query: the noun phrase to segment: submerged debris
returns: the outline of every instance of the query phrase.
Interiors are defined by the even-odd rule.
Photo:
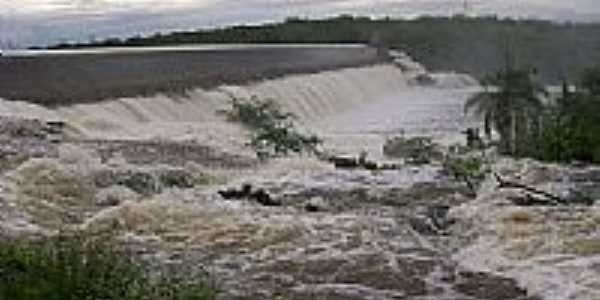
[[[147,196],[159,193],[162,191],[162,187],[156,177],[148,172],[141,170],[130,170],[106,169],[95,172],[93,176],[94,183],[97,187],[104,188],[116,185],[122,185],[140,194]]]
[[[0,119],[0,170],[7,170],[15,168],[20,164],[30,158],[35,158],[58,157],[58,150],[55,142],[63,141],[63,131],[65,124],[59,121],[45,122],[41,120],[15,117],[10,117],[2,116]]]
[[[523,184],[517,182],[509,181],[503,179],[496,172],[495,177],[498,182],[498,188],[502,189],[506,189],[506,188],[522,190],[524,195],[516,197],[511,197],[510,199],[515,205],[524,206],[539,206],[544,205],[548,206],[569,205],[585,205],[590,206],[594,204],[595,200],[587,196],[575,193],[572,193],[573,196],[569,199],[560,197],[542,190]]]
[[[481,139],[479,128],[468,128],[464,131],[460,133],[465,134],[467,147],[470,149],[483,149],[485,145],[485,144],[482,138]]]
[[[444,156],[438,145],[432,142],[432,138],[428,137],[414,137],[410,138],[402,137],[395,137],[386,141],[383,147],[383,152],[387,157],[404,159],[410,163],[415,164],[427,164],[433,161],[441,161]]]
[[[250,184],[245,184],[239,189],[232,188],[225,190],[221,190],[217,193],[222,197],[227,200],[241,200],[245,199],[252,200],[264,206],[280,206],[283,204],[277,200],[272,198],[272,196],[263,189],[253,190],[253,186]]]
[[[447,229],[451,226],[456,222],[456,220],[448,217],[448,213],[451,207],[447,205],[433,205],[428,207],[427,207],[423,213],[418,214],[414,217],[410,219],[410,224],[413,229],[421,234],[426,235],[448,235]]]
[[[325,200],[321,197],[314,197],[312,198],[306,202],[305,206],[305,210],[308,212],[313,213],[318,212],[322,212],[327,210],[327,204]]]
[[[402,165],[398,164],[386,163],[380,163],[373,161],[367,159],[366,153],[361,153],[360,157],[337,156],[333,156],[327,157],[327,161],[331,163],[338,169],[362,169],[371,171],[394,170],[398,170],[402,168]]]
[[[124,202],[130,200],[136,200],[140,198],[140,195],[134,191],[124,186],[120,185],[116,185],[110,187],[99,190],[95,197],[96,201],[96,205],[104,207],[118,206]]]

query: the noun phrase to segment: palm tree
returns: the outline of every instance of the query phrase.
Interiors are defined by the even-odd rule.
[[[581,81],[581,88],[589,94],[593,96],[600,96],[600,66],[591,67],[584,70]]]
[[[477,115],[483,117],[485,134],[490,140],[492,127],[499,133],[501,150],[514,155],[520,155],[527,150],[526,144],[531,137],[539,132],[539,113],[543,108],[542,99],[547,93],[543,87],[535,82],[533,76],[535,72],[508,67],[487,78],[482,83],[485,89],[467,100],[465,107],[465,112],[472,112]]]

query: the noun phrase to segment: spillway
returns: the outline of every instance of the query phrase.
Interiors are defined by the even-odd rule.
[[[281,287],[290,288],[285,292],[306,297],[336,295],[345,299],[397,299],[413,295],[419,299],[496,299],[495,292],[523,293],[516,284],[490,273],[516,278],[523,287],[538,292],[542,286],[551,293],[569,288],[559,282],[549,282],[547,276],[526,278],[516,273],[518,261],[479,262],[477,258],[494,260],[493,252],[483,243],[493,238],[494,246],[504,243],[488,227],[494,211],[485,198],[468,201],[457,196],[455,191],[437,187],[439,166],[407,167],[400,170],[377,172],[336,170],[329,165],[308,156],[277,161],[226,178],[228,185],[250,182],[284,198],[291,197],[290,204],[281,208],[263,208],[247,202],[215,199],[215,190],[223,186],[204,186],[181,190],[171,189],[139,201],[126,201],[110,208],[94,208],[81,227],[87,230],[116,226],[119,233],[135,242],[151,240],[169,247],[181,247],[180,240],[193,246],[197,258],[217,248],[211,263],[215,273],[238,299],[270,298],[257,293],[264,291],[270,296]],[[425,71],[415,62],[366,60],[356,64],[334,64],[324,68],[313,68],[315,61],[308,62],[294,72],[269,71],[249,80],[212,78],[211,86],[197,86],[173,93],[162,91],[128,95],[137,89],[127,90],[124,96],[114,92],[108,97],[98,97],[76,89],[63,100],[59,97],[37,98],[40,94],[36,91],[0,100],[0,115],[65,121],[69,137],[77,141],[153,141],[183,142],[211,146],[231,152],[253,155],[245,145],[248,132],[237,124],[228,122],[218,111],[228,108],[230,99],[254,97],[275,100],[284,111],[296,114],[301,129],[316,133],[325,139],[325,146],[336,153],[354,155],[366,150],[373,159],[384,159],[381,147],[387,138],[402,135],[426,135],[445,145],[462,141],[461,130],[478,124],[478,120],[464,117],[463,102],[479,89],[473,79],[459,74],[428,74],[434,83],[421,84],[416,78]],[[49,223],[56,207],[62,208],[63,203],[37,210],[38,199],[22,198],[29,190],[38,191],[27,184],[32,178],[39,181],[50,180],[56,173],[85,187],[87,178],[108,168],[138,172],[154,172],[165,160],[140,167],[115,159],[103,164],[97,157],[77,148],[77,144],[60,149],[59,158],[26,162],[3,180],[2,196],[25,210]],[[413,220],[433,205],[446,205],[457,198],[464,203],[452,212],[471,222],[467,233],[475,240],[450,259],[446,248],[431,244],[425,235],[414,230]],[[307,214],[302,205],[316,193],[332,206],[318,214]],[[486,273],[482,275],[461,269],[465,266]],[[328,53],[315,60],[322,64],[332,52],[315,52]],[[160,148],[148,142],[147,154]],[[109,86],[99,82],[96,87],[103,91]],[[150,67],[148,77],[159,71]],[[173,50],[166,56],[182,54]],[[141,149],[147,144],[131,144]],[[426,192],[442,193],[442,198]],[[527,267],[540,265],[533,260]],[[212,55],[215,48],[204,51]],[[518,299],[538,299],[523,296]],[[110,192],[104,189],[97,194]]]
[[[229,107],[231,99],[255,97],[262,99],[272,99],[278,103],[283,111],[293,113],[306,129],[331,138],[332,143],[349,152],[358,152],[361,147],[376,154],[381,152],[380,148],[383,138],[408,131],[409,134],[436,135],[441,139],[445,134],[456,133],[466,126],[463,121],[462,102],[473,91],[469,81],[462,82],[467,89],[451,89],[425,88],[413,85],[409,81],[415,74],[403,71],[391,63],[306,74],[300,74],[244,85],[222,85],[214,89],[193,89],[182,95],[160,94],[152,96],[129,97],[92,102],[50,107],[22,101],[0,100],[0,114],[65,121],[71,130],[81,138],[94,139],[171,139],[184,140],[193,139],[200,142],[243,151],[243,129],[224,120],[218,112]],[[344,132],[359,132],[360,137],[346,139]],[[446,120],[432,123],[427,118],[432,116]],[[369,119],[373,122],[370,126],[359,121]],[[361,111],[363,116],[356,116],[352,111]],[[422,131],[425,123],[430,132]],[[446,126],[445,131],[433,127]]]
[[[222,85],[241,85],[296,74],[305,74],[351,67],[358,67],[380,63],[387,59],[378,50],[364,45],[313,45],[309,44],[301,45],[275,44],[277,45],[214,45],[167,47],[108,48],[94,49],[33,51],[11,51],[0,57],[0,98],[24,100],[48,106],[65,105],[126,97],[147,96],[162,92],[179,93],[196,88],[212,89]]]

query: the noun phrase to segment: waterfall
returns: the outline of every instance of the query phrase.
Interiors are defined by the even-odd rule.
[[[214,138],[221,136],[239,136],[240,129],[226,122],[217,112],[227,107],[231,97],[245,98],[255,96],[261,99],[274,99],[284,111],[292,113],[299,117],[300,122],[311,122],[337,115],[354,107],[381,99],[407,88],[407,74],[393,65],[377,65],[367,67],[351,68],[312,74],[296,75],[259,82],[243,86],[222,86],[212,90],[195,89],[184,95],[169,95],[161,94],[150,97],[125,98],[106,100],[101,102],[80,104],[51,108],[19,101],[0,100],[0,115],[13,115],[65,121],[85,138],[188,138],[201,136],[205,133],[212,134]]]

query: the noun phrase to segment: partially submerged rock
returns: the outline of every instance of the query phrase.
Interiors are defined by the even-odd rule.
[[[169,168],[158,172],[159,182],[164,186],[170,188],[170,187],[187,188],[192,188],[198,183],[198,178],[186,170],[179,168]]]
[[[107,168],[102,168],[93,172],[92,177],[96,187],[103,188],[119,185],[126,187],[141,195],[148,196],[160,193],[165,189],[172,188],[189,189],[199,185],[207,184],[210,179],[206,174],[194,173],[184,168],[159,166],[157,167],[146,167],[124,166],[125,167]]]
[[[429,74],[424,72],[417,75],[412,78],[411,82],[416,85],[423,86],[432,86],[436,84],[436,80]]]
[[[167,141],[161,140],[139,141],[107,141],[97,140],[82,142],[82,145],[97,150],[103,161],[107,161],[116,155],[122,156],[127,163],[135,165],[157,165],[157,164],[181,167],[191,162],[207,168],[248,168],[257,165],[258,161],[250,157],[229,153],[217,148],[204,145],[191,141]]]
[[[151,173],[143,170],[121,169],[105,169],[97,171],[93,176],[93,179],[96,186],[100,188],[105,188],[116,185],[122,185],[142,195],[148,196],[159,193],[161,192],[162,188],[157,178]]]
[[[403,167],[399,164],[385,163],[379,163],[374,161],[368,160],[366,156],[362,156],[357,157],[345,156],[331,156],[326,159],[336,167],[334,168],[343,169],[362,169],[371,171],[392,170],[397,170]]]
[[[454,224],[455,220],[448,217],[448,213],[451,207],[447,205],[433,205],[425,208],[422,212],[418,212],[415,216],[410,219],[411,228],[424,235],[444,235],[448,234],[448,228]]]
[[[0,117],[0,171],[12,169],[30,158],[39,158],[58,157],[58,151],[55,143],[62,140],[62,127],[57,129],[55,123],[65,124],[61,122],[50,122],[50,125],[42,120],[13,117]]]
[[[105,207],[116,206],[126,201],[139,199],[140,195],[134,191],[124,186],[120,185],[117,185],[102,189],[97,193],[95,197],[96,201],[96,205]]]
[[[273,198],[268,192],[261,188],[255,190],[251,184],[244,184],[240,189],[232,188],[227,189],[218,191],[218,194],[223,198],[227,200],[251,200],[256,202],[264,206],[280,206],[282,205],[281,201]]]
[[[409,162],[416,164],[426,164],[435,161],[440,161],[443,159],[444,155],[439,146],[433,143],[432,138],[428,137],[413,137],[409,138],[405,137],[395,137],[386,141],[383,147],[383,152],[387,157],[404,159]]]
[[[388,55],[392,60],[394,64],[404,72],[410,74],[423,74],[427,72],[426,68],[421,64],[413,60],[409,55],[402,51],[393,50],[388,51]]]
[[[327,202],[321,197],[313,197],[306,202],[305,206],[305,210],[308,212],[323,212],[327,210],[328,208],[327,206]]]

